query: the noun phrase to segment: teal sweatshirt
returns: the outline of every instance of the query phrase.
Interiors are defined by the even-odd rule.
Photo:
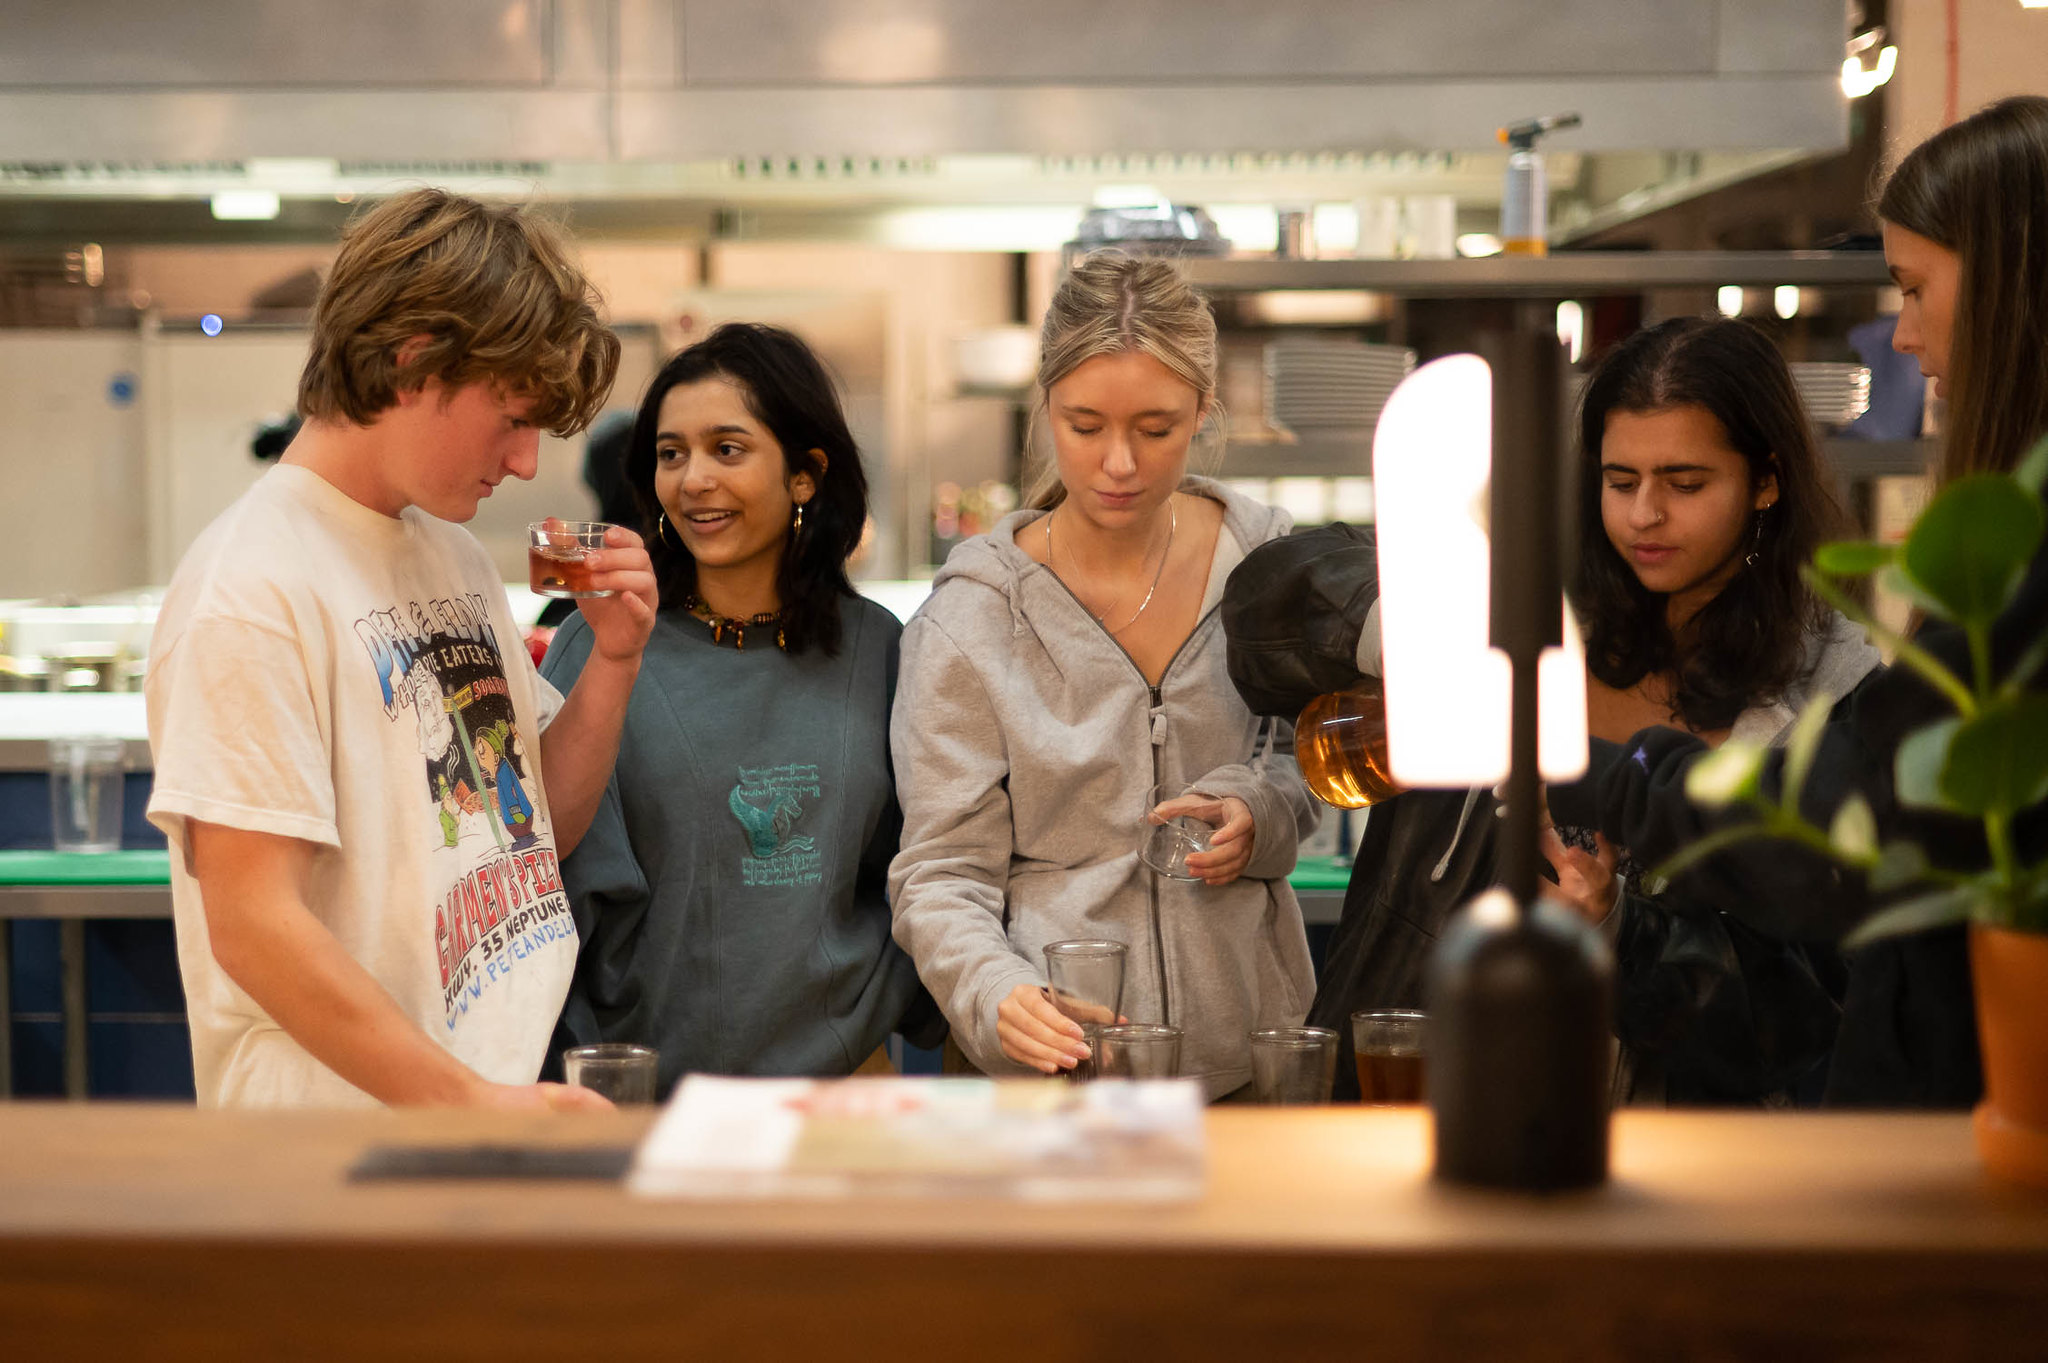
[[[743,1075],[835,1075],[849,1073],[884,1043],[916,1002],[930,1014],[909,958],[892,943],[884,880],[901,828],[890,763],[889,728],[901,628],[886,609],[849,597],[841,605],[844,635],[839,656],[783,654],[766,637],[742,651],[712,641],[707,625],[671,609],[661,611],[628,705],[618,762],[592,826],[562,867],[583,946],[557,1034],[558,1046],[604,1040],[656,1046],[662,1095],[688,1071]],[[579,614],[559,631],[540,670],[566,694],[589,656],[593,637]]]

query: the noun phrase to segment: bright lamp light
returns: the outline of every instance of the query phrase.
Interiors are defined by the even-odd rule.
[[[1398,387],[1384,408],[1373,443],[1383,680],[1392,776],[1406,787],[1464,787],[1499,784],[1509,773],[1510,663],[1490,642],[1490,544],[1487,525],[1492,455],[1492,375],[1487,362],[1475,355],[1456,355],[1419,367]],[[1545,780],[1566,781],[1583,774],[1588,760],[1583,645],[1561,600],[1564,646],[1545,649],[1538,666],[1539,714],[1538,765]]]

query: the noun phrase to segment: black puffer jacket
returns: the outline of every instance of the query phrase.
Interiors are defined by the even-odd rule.
[[[1965,1107],[1983,1093],[1965,933],[1954,927],[1876,944],[1851,956],[1841,1035],[1827,1080],[1827,1102],[1838,1105]],[[1906,735],[1953,712],[1946,701],[1909,668],[1895,667],[1873,675],[1833,709],[1800,800],[1805,817],[1825,828],[1849,793],[1860,793],[1870,802],[1882,838],[1912,838],[1940,865],[1968,869],[1986,864],[1981,828],[1969,821],[1899,806],[1893,787],[1893,762]],[[1685,773],[1705,749],[1688,735],[1653,728],[1620,745],[1595,743],[1588,777],[1548,793],[1554,815],[1603,828],[1651,865],[1743,815],[1701,810],[1684,795]],[[1738,845],[1703,862],[1673,888],[1720,903],[1767,937],[1836,941],[1872,911],[1876,903],[1862,879],[1794,846],[1761,840]],[[2048,628],[2048,550],[2042,551],[1993,630],[1992,667],[2001,677]],[[1936,623],[1919,630],[1915,642],[1961,675],[1969,675],[1968,643],[1960,628]],[[2027,862],[2048,855],[2048,805],[2024,811],[2013,824],[2014,845]],[[1763,780],[1773,797],[1781,790],[1782,757],[1773,754]],[[2038,692],[2046,680],[2037,673],[2030,688]]]
[[[1828,960],[1747,928],[1696,897],[1668,891],[1654,898],[1628,894],[1612,919],[1617,957],[1617,1032],[1649,1086],[1673,1103],[1752,1103],[1803,1088],[1827,1059],[1839,1010],[1827,982]],[[1348,1019],[1357,1009],[1421,1007],[1424,962],[1454,910],[1496,882],[1496,802],[1488,791],[1417,790],[1371,809],[1338,924],[1330,941],[1308,1022],[1338,1031],[1343,1053],[1336,1082],[1339,1100],[1358,1096]],[[1292,717],[1314,696],[1357,681],[1359,644],[1378,594],[1372,533],[1337,524],[1262,545],[1234,571],[1222,604],[1232,680],[1254,711]]]

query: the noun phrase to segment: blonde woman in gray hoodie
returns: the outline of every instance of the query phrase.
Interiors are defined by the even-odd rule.
[[[1186,473],[1191,442],[1215,403],[1217,336],[1208,306],[1170,263],[1099,254],[1078,265],[1057,290],[1043,327],[1038,387],[1057,459],[1029,506],[955,549],[905,633],[890,737],[906,826],[889,874],[895,938],[911,955],[968,1062],[987,1074],[1061,1073],[1089,1055],[1081,1030],[1048,1001],[1042,947],[1059,939],[1104,938],[1126,943],[1125,1016],[1184,1028],[1182,1069],[1219,1098],[1250,1082],[1249,1031],[1300,1022],[1314,989],[1300,909],[1286,878],[1317,815],[1293,761],[1290,726],[1251,715],[1228,681],[1218,607],[1229,571],[1255,547],[1290,530],[1287,515]],[[1137,858],[1148,817],[1185,813],[1219,824],[1210,852],[1187,859],[1199,882],[1164,879]],[[1185,787],[1190,794],[1150,809],[1147,794],[1157,783]]]

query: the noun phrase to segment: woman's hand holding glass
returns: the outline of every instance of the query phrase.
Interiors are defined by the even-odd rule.
[[[1564,844],[1554,827],[1546,823],[1540,834],[1540,848],[1558,877],[1558,884],[1548,892],[1596,926],[1605,921],[1617,903],[1620,885],[1616,872],[1619,851],[1602,834],[1595,832],[1597,854]]]
[[[1229,884],[1243,874],[1253,855],[1256,833],[1249,805],[1235,797],[1216,797],[1193,791],[1155,806],[1148,817],[1152,824],[1164,824],[1176,818],[1193,818],[1213,827],[1206,850],[1191,853],[1184,859],[1187,871],[1211,887]]]
[[[998,1005],[998,1037],[1005,1057],[1050,1075],[1073,1069],[1078,1063],[1091,1057],[1080,1021],[1062,1012],[1039,985],[1019,984]],[[1126,1021],[1120,1016],[1111,1016],[1110,1009],[1069,1002],[1069,1009],[1082,1013],[1101,1013],[1101,1017],[1087,1019],[1104,1024]]]

